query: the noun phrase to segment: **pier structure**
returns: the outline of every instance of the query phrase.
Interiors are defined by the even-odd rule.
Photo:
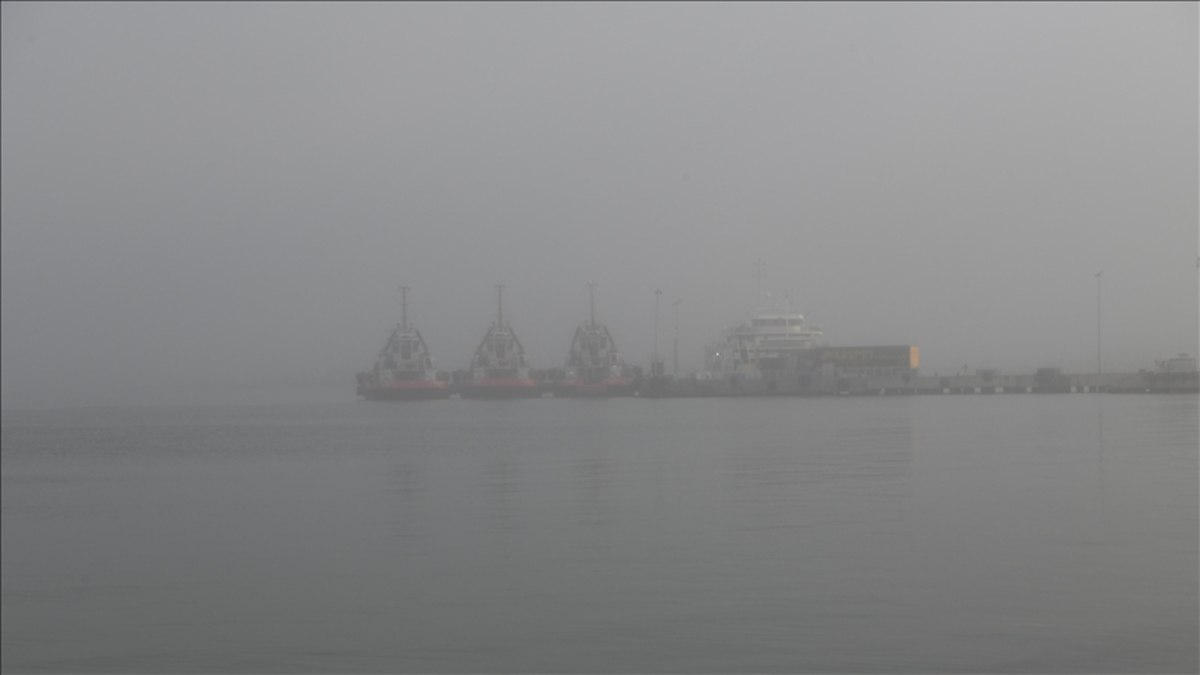
[[[786,365],[759,378],[734,377],[716,378],[703,372],[672,380],[660,396],[692,397],[711,396],[871,396],[880,395],[985,395],[1031,393],[1054,394],[1081,393],[1200,393],[1200,374],[1194,367],[1195,360],[1185,356],[1159,363],[1155,369],[1135,372],[1067,373],[1055,367],[1038,368],[1035,372],[1014,374],[988,368],[945,375],[920,373],[916,367],[892,366],[847,366],[822,362],[819,355],[809,360]],[[861,348],[896,352],[899,347]]]

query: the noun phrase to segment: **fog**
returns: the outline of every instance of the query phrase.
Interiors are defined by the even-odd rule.
[[[1021,373],[1046,365],[1087,373],[1096,369],[1098,289],[1104,371],[1151,369],[1155,360],[1198,349],[1198,27],[1196,3],[1003,4],[663,3],[66,4],[5,2],[2,7],[2,391],[4,407],[280,400],[301,390],[353,398],[354,372],[368,368],[399,315],[399,284],[410,286],[409,318],[421,329],[440,369],[462,368],[495,315],[496,283],[505,283],[505,313],[537,369],[563,365],[575,326],[588,315],[587,281],[597,282],[597,309],[629,362],[647,367],[655,336],[655,289],[662,289],[658,346],[668,356],[678,308],[680,370],[701,367],[702,346],[755,308],[760,290],[783,294],[838,345],[916,344],[926,373],[990,367]]]

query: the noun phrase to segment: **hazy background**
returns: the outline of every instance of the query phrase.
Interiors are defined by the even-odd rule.
[[[669,355],[673,300],[680,297],[681,367],[699,367],[702,346],[755,305],[755,259],[764,262],[763,289],[785,291],[834,344],[917,344],[927,373],[987,367],[1022,373],[1047,364],[1084,372],[1096,368],[1096,271],[1103,269],[1104,370],[1151,368],[1155,359],[1198,350],[1198,23],[1196,3],[1146,4],[419,4],[9,3],[2,4],[2,390],[4,407],[266,399],[312,390],[351,398],[355,371],[368,368],[399,313],[398,284],[411,285],[410,316],[422,330],[441,369],[463,368],[495,312],[495,282],[507,283],[505,311],[537,367],[562,365],[575,325],[587,315],[587,280],[597,281],[599,310],[629,361],[647,366],[654,334],[654,288],[662,288],[660,348]]]

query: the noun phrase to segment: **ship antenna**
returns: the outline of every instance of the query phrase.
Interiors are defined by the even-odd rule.
[[[590,318],[589,325],[594,327],[596,323],[595,318],[595,306],[594,297],[595,281],[589,281],[588,283],[590,300]]]
[[[502,329],[503,325],[503,294],[504,284],[497,284],[496,286],[498,293],[498,319],[497,326]]]
[[[407,292],[409,287],[402,285],[399,288],[402,295],[401,329],[407,331],[408,326],[407,317]]]

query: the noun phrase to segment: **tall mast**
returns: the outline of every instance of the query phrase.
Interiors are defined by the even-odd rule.
[[[408,326],[407,319],[407,292],[409,287],[402,285],[399,288],[402,294],[401,321],[401,326],[402,330],[407,331]]]
[[[588,283],[590,299],[590,314],[589,325],[594,327],[596,323],[595,318],[595,304],[594,297],[595,281],[589,281]]]
[[[504,284],[495,284],[498,292],[498,315],[497,328],[503,328],[503,294]]]

